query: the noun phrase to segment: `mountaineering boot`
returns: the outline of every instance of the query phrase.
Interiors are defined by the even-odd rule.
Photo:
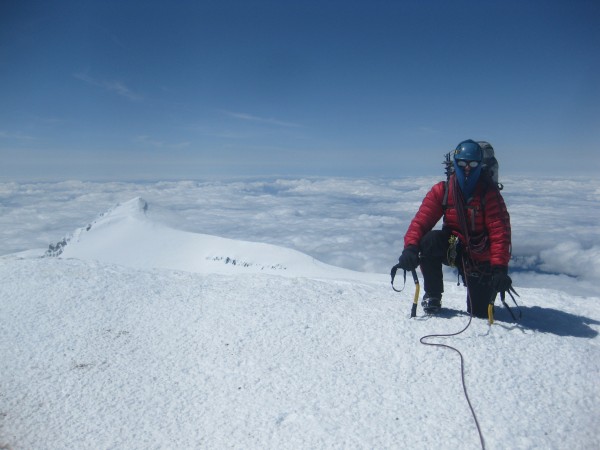
[[[423,309],[426,314],[436,314],[441,308],[441,295],[431,295],[426,292],[423,297],[421,305],[422,305]]]

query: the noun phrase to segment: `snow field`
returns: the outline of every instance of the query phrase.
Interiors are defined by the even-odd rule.
[[[388,275],[363,273],[326,265],[302,253],[276,246],[179,231],[148,219],[146,202],[137,197],[100,216],[97,220],[71,234],[59,258],[42,258],[35,251],[3,256],[0,261],[0,448],[30,449],[167,448],[313,449],[318,448],[480,448],[479,438],[461,384],[459,356],[453,351],[421,345],[419,338],[429,334],[455,333],[466,326],[465,289],[449,277],[440,316],[409,318],[414,289],[410,276],[403,294],[392,292]],[[491,328],[485,320],[474,319],[469,328],[457,336],[426,339],[456,347],[464,354],[467,389],[489,449],[520,448],[581,449],[598,448],[600,354],[598,346],[599,298],[574,296],[564,290],[518,288],[524,319],[516,326],[497,300],[496,322]]]
[[[409,283],[403,295],[392,292],[386,275],[379,282],[321,279],[260,274],[206,274],[160,269],[137,269],[93,260],[0,258],[0,289],[2,326],[0,345],[3,364],[0,404],[0,443],[15,448],[380,448],[479,448],[479,438],[462,392],[458,354],[421,345],[418,338],[426,334],[459,331],[466,323],[463,288],[447,283],[445,299],[446,314],[435,318],[408,318],[413,291]],[[520,291],[525,318],[520,327],[510,323],[507,312],[498,307],[496,324],[490,328],[486,321],[475,319],[469,329],[457,337],[429,339],[455,346],[465,355],[467,388],[482,428],[487,448],[593,448],[598,446],[598,320],[585,318],[598,317],[597,299],[569,298],[561,292],[526,289]]]

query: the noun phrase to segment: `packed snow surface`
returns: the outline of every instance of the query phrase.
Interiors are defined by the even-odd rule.
[[[422,335],[460,332],[470,319],[464,312],[465,289],[448,279],[442,313],[436,317],[424,316],[420,307],[416,319],[409,318],[414,287],[409,279],[401,295],[390,290],[389,275],[356,272],[327,265],[299,252],[271,245],[234,240],[177,230],[149,219],[146,212],[151,205],[137,197],[103,214],[87,226],[75,230],[53,251],[58,257],[40,257],[33,252],[0,257],[0,448],[20,449],[177,448],[303,449],[328,448],[481,448],[479,437],[462,389],[459,355],[451,351],[420,344]],[[430,338],[426,341],[453,345],[464,354],[466,387],[482,431],[486,448],[599,449],[600,400],[599,298],[575,296],[561,290],[520,288],[523,321],[516,325],[498,302],[495,324],[477,318],[458,336]]]

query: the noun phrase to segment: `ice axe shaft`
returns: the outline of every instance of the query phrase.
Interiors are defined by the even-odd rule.
[[[417,317],[416,316],[416,311],[417,309],[420,292],[420,285],[416,270],[414,269],[411,271],[415,285],[415,292],[412,306],[411,311],[411,318]]]
[[[417,274],[416,269],[412,269],[411,271],[416,288],[413,302],[411,310],[411,318],[416,317],[416,313],[420,291],[420,287],[419,280]],[[391,273],[391,281],[392,289],[397,292],[402,292],[406,284],[406,270],[404,270],[404,283],[402,289],[397,289],[394,285],[394,281],[396,273],[401,266],[398,264],[392,268]]]

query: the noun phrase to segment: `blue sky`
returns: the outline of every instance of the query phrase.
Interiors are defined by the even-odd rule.
[[[441,173],[441,156],[465,138],[490,140],[500,155],[501,173],[595,174],[599,168],[600,126],[600,30],[600,4],[596,1],[301,1],[54,1],[8,0],[0,5],[0,179],[78,178],[83,179],[162,179],[265,175],[406,176]]]

